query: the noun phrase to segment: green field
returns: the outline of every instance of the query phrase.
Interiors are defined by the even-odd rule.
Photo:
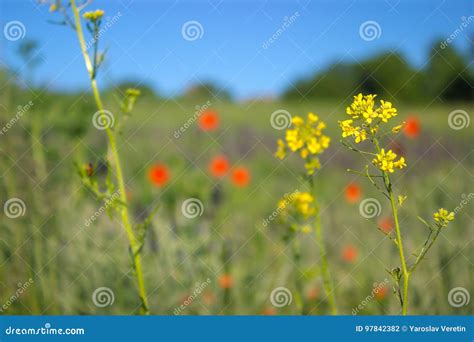
[[[152,223],[142,254],[151,312],[155,314],[174,314],[188,298],[180,314],[300,314],[295,303],[301,298],[304,303],[304,314],[328,314],[328,306],[321,282],[318,246],[312,234],[296,236],[302,248],[299,265],[295,265],[289,245],[282,239],[285,229],[276,219],[264,226],[263,221],[276,210],[278,200],[285,194],[307,189],[298,177],[302,169],[301,161],[291,157],[283,161],[275,159],[276,141],[285,132],[273,128],[270,122],[271,113],[281,108],[295,115],[305,116],[307,112],[316,112],[327,124],[327,134],[332,138],[330,147],[321,157],[322,166],[315,178],[321,205],[321,218],[339,313],[348,315],[361,304],[360,314],[400,314],[400,305],[391,290],[391,279],[386,270],[400,266],[397,251],[390,240],[376,229],[378,220],[390,216],[390,205],[370,184],[366,178],[346,172],[347,167],[362,171],[367,162],[341,145],[337,121],[345,118],[345,108],[352,100],[288,102],[270,101],[224,102],[211,98],[155,99],[152,95],[140,99],[118,138],[133,222],[141,222],[157,203],[160,208]],[[1,136],[1,202],[18,197],[25,203],[25,214],[17,218],[2,216],[0,243],[0,302],[5,303],[2,314],[133,314],[140,308],[128,251],[128,241],[117,215],[100,214],[91,224],[84,223],[103,206],[82,185],[74,165],[102,161],[107,152],[106,135],[92,126],[91,118],[96,111],[90,93],[68,95],[21,90],[4,82],[0,112],[0,121],[4,127],[15,115],[18,105],[34,104]],[[472,314],[472,306],[453,307],[448,301],[448,292],[460,286],[473,293],[473,231],[472,203],[474,158],[472,146],[472,125],[456,131],[448,125],[448,113],[458,109],[473,113],[473,103],[434,103],[424,105],[394,103],[400,112],[396,122],[415,114],[421,121],[421,135],[415,140],[400,134],[396,141],[405,152],[408,167],[394,175],[395,189],[409,197],[399,213],[406,252],[411,254],[422,245],[427,234],[426,227],[417,219],[417,215],[429,219],[440,206],[452,210],[461,205],[454,222],[442,232],[436,244],[411,279],[410,314]],[[243,165],[251,171],[251,183],[245,188],[234,187],[228,176],[219,182],[209,174],[208,163],[217,154],[225,154],[233,167]],[[221,118],[217,132],[204,133],[193,123],[177,138],[172,134],[194,116],[195,109],[209,101]],[[359,214],[359,203],[347,203],[343,189],[353,181],[362,186],[362,198],[374,198],[381,202],[381,214],[370,221]],[[148,181],[147,171],[155,163],[167,164],[172,177],[164,188],[157,188]],[[276,287],[286,287],[293,293],[293,303],[275,309],[268,298]],[[202,200],[204,211],[201,216],[191,219],[183,217],[181,203],[190,197]],[[113,291],[114,303],[101,308],[92,301],[94,290],[106,287]],[[366,300],[376,283],[383,283],[386,278],[389,290],[385,297]],[[340,255],[347,245],[358,249],[357,259],[348,263]],[[110,91],[106,97],[106,108],[115,114],[119,110]],[[229,289],[223,289],[219,280],[222,275],[229,275],[233,281]],[[296,294],[295,283],[303,284],[302,294]],[[197,287],[204,290],[189,300]]]

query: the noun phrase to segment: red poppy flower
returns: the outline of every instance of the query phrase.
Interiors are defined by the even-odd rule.
[[[248,185],[250,181],[251,178],[249,170],[244,167],[240,166],[235,168],[232,174],[232,181],[236,186],[240,187],[244,187]]]
[[[393,222],[391,218],[387,217],[383,218],[381,218],[378,223],[378,227],[384,232],[386,233],[390,233],[393,228]]]
[[[310,300],[314,300],[318,298],[319,296],[319,289],[316,287],[314,287],[310,289],[307,294],[307,298]]]
[[[224,177],[227,173],[229,169],[230,166],[228,161],[225,156],[220,155],[222,156],[218,156],[211,160],[208,167],[210,172],[212,176],[220,178]]]
[[[210,110],[203,112],[199,119],[199,125],[202,130],[207,132],[208,131],[213,131],[217,129],[219,125],[219,116],[217,112]]]
[[[388,291],[388,287],[384,285],[382,286],[379,285],[373,289],[374,297],[379,301],[384,299],[385,298]]]
[[[342,254],[342,259],[347,262],[349,263],[353,263],[357,260],[358,256],[358,252],[357,248],[351,245],[347,245],[343,247]]]
[[[232,287],[233,285],[233,279],[231,275],[227,274],[222,274],[219,278],[219,286],[224,289],[228,289]]]
[[[345,189],[345,197],[347,202],[351,203],[355,203],[359,201],[361,197],[361,192],[362,194],[361,188],[358,184],[354,183],[350,183]]]
[[[405,123],[404,129],[404,133],[408,138],[415,139],[420,135],[421,127],[420,120],[416,117],[412,116],[407,119]]]
[[[263,316],[264,315],[271,316],[276,315],[277,312],[275,308],[269,307],[268,307],[266,308],[262,311]]]
[[[150,182],[156,186],[161,187],[165,185],[169,180],[170,178],[170,174],[168,169],[165,165],[161,164],[154,164],[149,170],[148,177],[149,175],[149,177]]]

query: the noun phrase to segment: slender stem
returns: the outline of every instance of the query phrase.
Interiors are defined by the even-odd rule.
[[[142,313],[149,314],[149,310],[147,296],[144,281],[142,266],[140,253],[136,253],[138,246],[137,240],[129,218],[125,185],[115,136],[113,131],[107,126],[106,132],[109,142],[109,146],[111,153],[115,170],[116,179],[119,189],[120,194],[120,199],[122,203],[120,211],[121,218],[127,235],[132,252],[132,260],[134,264],[135,274],[140,298],[142,306]],[[75,29],[87,70],[89,74],[93,94],[98,110],[102,113],[104,109],[95,77],[95,73],[94,68],[87,51],[79,13],[76,5],[75,0],[70,0],[71,7],[73,12],[75,24]]]
[[[403,245],[396,204],[394,196],[392,189],[392,184],[388,173],[384,171],[383,173],[384,177],[384,183],[389,196],[390,201],[394,219],[396,235],[397,246],[402,270],[403,278],[403,287],[402,310],[402,314],[405,315],[407,314],[408,306],[408,294],[409,278],[410,274],[408,270],[406,261],[404,253]],[[377,138],[373,137],[373,141],[377,150],[380,154],[380,147]]]
[[[337,315],[337,308],[335,299],[335,295],[330,274],[328,265],[327,256],[324,244],[322,231],[320,221],[319,211],[316,215],[316,225],[315,229],[316,237],[319,247],[321,262],[321,271],[323,279],[323,284],[326,295],[328,299],[330,310],[332,315]]]

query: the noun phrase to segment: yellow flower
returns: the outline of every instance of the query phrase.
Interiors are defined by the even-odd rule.
[[[284,140],[278,140],[278,147],[275,156],[282,159],[286,156],[287,148],[292,152],[298,152],[302,159],[307,161],[306,165],[307,173],[309,174],[313,174],[315,170],[321,166],[317,156],[325,151],[329,146],[330,142],[330,138],[322,133],[326,126],[326,124],[320,120],[316,114],[312,113],[308,113],[306,120],[298,116],[292,117],[292,127],[286,131],[285,138]]]
[[[397,109],[392,107],[392,103],[387,101],[381,100],[381,105],[377,110],[377,115],[382,121],[386,123],[391,118],[397,115]]]
[[[401,207],[407,198],[407,196],[405,195],[398,195],[398,205]]]
[[[282,139],[278,139],[277,143],[278,145],[277,152],[276,150],[275,156],[280,159],[284,159],[286,155],[286,146],[283,141]]]
[[[400,131],[404,125],[404,123],[400,124],[402,125],[398,125],[392,128],[392,133],[396,134],[400,132]]]
[[[454,220],[454,212],[449,212],[445,209],[444,208],[440,208],[437,212],[435,212],[433,216],[435,221],[438,222],[441,227],[446,227],[449,223],[449,222]]]
[[[366,131],[360,127],[359,126],[355,127],[352,126],[353,120],[351,119],[347,119],[349,120],[339,121],[339,124],[342,130],[342,135],[343,137],[354,136],[355,140],[355,143],[359,143],[365,140],[366,140]]]
[[[301,232],[305,234],[307,234],[311,233],[312,229],[309,225],[305,225],[301,228]]]
[[[94,22],[102,18],[104,14],[104,11],[99,9],[98,9],[94,11],[90,11],[83,14],[83,18]]]
[[[299,192],[294,194],[291,198],[283,198],[279,200],[278,204],[278,208],[284,218],[289,216],[294,218],[298,217],[302,217],[306,219],[316,213],[316,208],[314,204],[315,198],[308,192]]]
[[[368,124],[372,123],[372,120],[378,117],[378,113],[374,108],[375,103],[374,98],[375,100],[376,95],[364,95],[360,93],[356,96],[354,96],[354,101],[350,106],[346,108],[346,113],[354,119],[363,118],[366,123]]]
[[[388,150],[386,153],[384,149],[381,149],[380,153],[376,154],[376,158],[373,159],[372,163],[382,171],[387,172],[393,173],[395,168],[401,169],[406,166],[405,159],[402,157],[396,161],[397,156],[392,150]]]

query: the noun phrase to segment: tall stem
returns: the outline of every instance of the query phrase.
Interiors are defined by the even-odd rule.
[[[107,126],[106,133],[108,138],[114,169],[119,190],[121,203],[120,212],[121,219],[127,235],[132,252],[132,259],[140,298],[142,306],[142,313],[149,314],[148,302],[144,280],[140,253],[138,251],[139,244],[135,235],[134,231],[130,222],[127,201],[125,185],[121,165],[114,132]],[[87,50],[81,23],[79,12],[76,5],[75,0],[70,0],[70,2],[74,17],[74,24],[83,57],[89,76],[96,105],[100,113],[103,113],[104,109],[95,77],[95,71],[92,64]]]
[[[330,310],[332,315],[337,315],[337,308],[335,299],[335,295],[330,274],[328,265],[327,258],[321,226],[320,221],[320,217],[319,212],[316,215],[316,225],[315,229],[316,239],[319,246],[320,255],[321,261],[321,271],[323,280],[323,284],[324,288],[329,304]],[[317,209],[319,210],[319,205]]]
[[[388,173],[384,171],[383,173],[385,186],[389,195],[395,225],[397,246],[402,270],[403,280],[402,307],[402,314],[406,316],[408,309],[408,294],[409,278],[410,274],[408,270],[404,253],[403,243],[399,224],[398,213],[392,189],[392,184]],[[376,147],[378,154],[381,151],[378,140],[373,136],[373,140]]]

